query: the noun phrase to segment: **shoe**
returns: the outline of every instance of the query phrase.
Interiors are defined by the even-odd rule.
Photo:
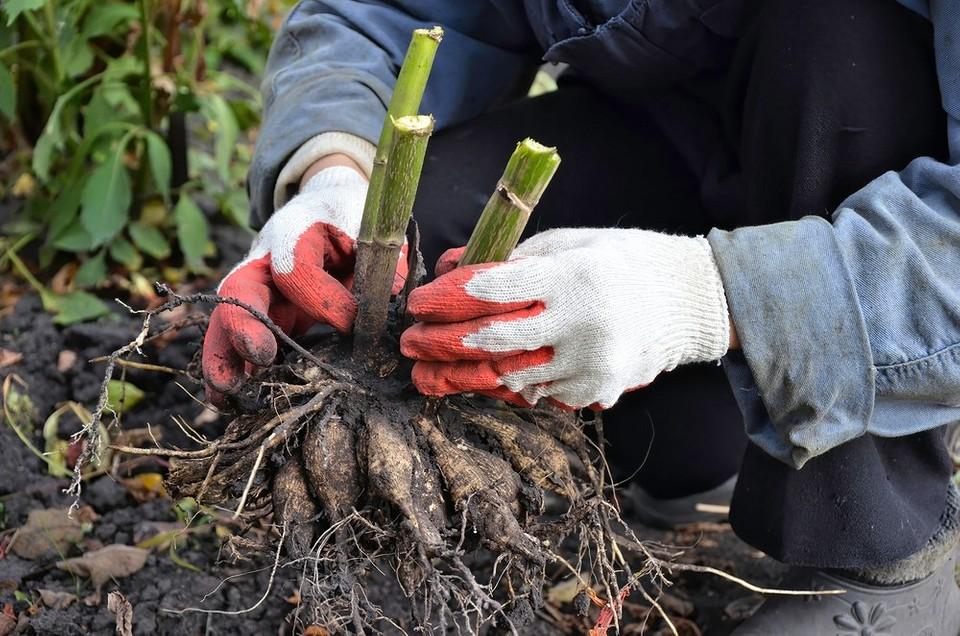
[[[669,499],[658,499],[653,497],[636,484],[631,484],[626,490],[625,501],[628,505],[627,514],[651,527],[668,529],[699,522],[721,522],[729,516],[729,507],[737,480],[736,474],[725,482],[710,490],[681,498]]]
[[[846,593],[839,595],[795,596],[769,596],[759,610],[736,629],[731,636],[809,636],[813,635],[848,636],[958,636],[960,632],[960,589],[956,581],[956,556],[945,561],[933,574],[918,581],[898,586],[875,586],[821,571],[802,571],[782,584],[782,588],[815,590],[844,589]]]

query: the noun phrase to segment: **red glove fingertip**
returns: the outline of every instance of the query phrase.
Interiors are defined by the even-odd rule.
[[[452,248],[444,252],[439,258],[435,266],[435,272],[436,276],[441,276],[448,273],[458,267],[467,246]]]
[[[226,395],[212,387],[208,382],[204,382],[204,392],[206,401],[217,408],[224,408],[228,405]]]
[[[203,344],[202,357],[202,370],[206,383],[220,393],[229,393],[233,391],[242,383],[244,362],[234,349],[224,324],[223,306],[218,306],[212,314]]]

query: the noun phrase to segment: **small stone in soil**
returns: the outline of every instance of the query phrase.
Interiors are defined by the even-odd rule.
[[[127,492],[124,487],[108,477],[102,477],[93,481],[87,488],[83,495],[84,502],[89,504],[98,512],[102,514],[108,511],[125,505],[127,500]]]

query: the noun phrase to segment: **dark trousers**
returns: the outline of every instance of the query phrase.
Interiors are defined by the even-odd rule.
[[[687,234],[829,214],[845,197],[885,171],[902,169],[913,157],[946,155],[946,131],[935,73],[930,24],[891,0],[769,0],[748,20],[732,58],[722,74],[711,73],[629,105],[601,94],[583,81],[562,82],[559,92],[518,102],[436,136],[431,142],[415,213],[420,224],[428,267],[448,247],[464,244],[516,141],[527,136],[558,147],[564,162],[529,224],[526,235],[552,227],[639,227]],[[892,440],[863,436],[814,459],[798,471],[774,459],[746,440],[741,417],[721,368],[699,364],[662,375],[651,387],[625,395],[604,417],[608,456],[622,478],[631,477],[656,498],[676,497],[709,489],[740,472],[730,518],[739,537],[783,562],[829,568],[869,567],[913,554],[933,534],[942,512],[951,469],[940,429]]]

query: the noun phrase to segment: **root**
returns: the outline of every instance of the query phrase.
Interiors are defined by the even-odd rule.
[[[447,488],[459,508],[465,511],[484,545],[498,553],[513,552],[537,564],[543,564],[544,556],[536,538],[524,532],[511,512],[510,505],[502,499],[490,482],[489,476],[484,473],[477,464],[471,461],[468,453],[455,445],[425,416],[415,420],[419,430],[428,441]]]
[[[276,522],[288,528],[286,550],[295,558],[302,558],[310,553],[314,538],[314,526],[312,522],[317,515],[318,509],[308,490],[305,474],[299,456],[295,455],[288,459],[275,475],[272,488],[272,499],[275,518]]]
[[[414,481],[414,453],[408,437],[400,427],[381,414],[372,413],[367,415],[366,421],[368,475],[372,490],[391,503],[401,512],[410,525],[418,543],[431,552],[436,551],[443,542],[439,530],[426,515],[422,515],[415,505],[413,489],[417,487]]]
[[[301,604],[296,611],[297,622],[324,625],[329,632],[379,632],[390,625],[402,631],[479,633],[496,623],[495,632],[516,632],[542,608],[545,580],[559,568],[592,583],[597,598],[611,599],[612,623],[616,625],[623,586],[645,577],[658,582],[664,570],[651,557],[636,571],[629,569],[613,534],[643,546],[620,520],[617,507],[605,499],[613,489],[605,485],[602,457],[573,415],[545,409],[519,412],[479,399],[427,400],[409,391],[409,364],[399,358],[372,371],[351,360],[338,336],[325,337],[310,352],[281,333],[269,319],[236,300],[204,295],[180,296],[165,288],[171,299],[163,307],[145,313],[144,326],[135,342],[107,357],[107,381],[120,360],[149,339],[150,317],[189,302],[227,303],[242,307],[274,331],[295,353],[256,374],[234,405],[242,408],[217,440],[194,437],[195,449],[113,447],[116,452],[169,457],[168,491],[175,497],[192,496],[202,503],[232,509],[244,525],[271,517],[282,534],[254,541],[235,534],[227,548],[246,553],[279,539],[288,559],[302,570]],[[409,601],[409,617],[388,616],[365,595],[371,576],[394,582]]]
[[[578,501],[580,497],[576,489],[566,455],[557,440],[537,427],[516,416],[503,414],[495,417],[484,414],[458,409],[464,416],[468,423],[478,428],[495,439],[502,453],[509,459],[517,473],[537,486],[566,497],[571,501]]]
[[[321,505],[328,520],[335,522],[344,518],[357,505],[364,483],[357,460],[356,441],[353,429],[335,414],[324,422],[314,423],[309,426],[303,440],[302,451],[303,464],[306,471],[311,492]]]

